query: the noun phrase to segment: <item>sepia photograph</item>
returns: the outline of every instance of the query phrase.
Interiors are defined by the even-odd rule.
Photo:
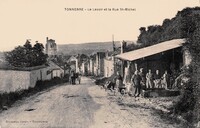
[[[84,0],[0,0],[0,83],[0,128],[200,128],[200,11],[200,0]]]

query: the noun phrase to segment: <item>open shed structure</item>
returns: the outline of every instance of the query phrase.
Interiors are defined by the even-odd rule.
[[[159,70],[162,75],[166,69],[169,73],[172,73],[180,71],[181,67],[184,65],[188,65],[191,61],[191,57],[188,49],[183,49],[183,44],[187,41],[184,39],[175,39],[163,42],[150,46],[135,50],[117,55],[115,56],[119,61],[120,59],[121,69],[120,73],[121,71],[122,76],[124,76],[126,70],[130,70],[129,71],[132,75],[134,71],[139,69],[142,68],[144,69],[144,73],[148,73],[147,72],[150,68],[154,74],[155,70]]]

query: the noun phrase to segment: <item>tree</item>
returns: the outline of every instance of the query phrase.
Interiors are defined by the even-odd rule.
[[[47,55],[43,53],[44,47],[41,43],[36,43],[33,48],[31,44],[28,40],[27,40],[25,44],[23,46],[19,46],[12,50],[13,51],[7,52],[5,54],[5,58],[8,63],[12,66],[17,67],[30,67],[42,65],[46,63],[47,61]]]
[[[171,21],[170,19],[165,19],[163,22],[162,26],[165,28],[168,27]]]
[[[44,48],[43,44],[36,42],[36,43],[33,48],[35,48],[33,49],[39,52],[43,52]]]
[[[142,33],[146,32],[146,28],[144,27],[140,27],[139,31],[140,29],[140,33]]]
[[[189,82],[184,84],[182,91],[182,96],[175,106],[175,111],[181,115],[183,115],[184,119],[186,119],[189,123],[193,125],[199,121],[199,116],[200,112],[199,108],[200,94],[200,75],[199,77],[200,71],[200,28],[200,15],[195,15],[192,20],[193,21],[193,25],[195,26],[193,31],[189,31],[188,35],[187,42],[184,46],[185,48],[189,49],[190,53],[192,57],[192,61],[188,68],[184,68],[183,73],[189,75],[187,76],[191,79],[190,80]]]
[[[169,40],[183,38],[188,38],[194,31],[196,27],[195,24],[197,15],[200,14],[200,7],[197,7],[193,8],[186,8],[181,11],[179,11],[175,17],[171,19],[164,19],[162,25],[152,25],[145,27],[147,28],[143,27],[139,28],[140,32],[140,34],[137,41],[139,43],[141,43],[142,47],[145,47],[157,43]]]
[[[32,48],[32,47],[31,43],[28,39],[24,45],[25,48],[29,50],[33,49]]]

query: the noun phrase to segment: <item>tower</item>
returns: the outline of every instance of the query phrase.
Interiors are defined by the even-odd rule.
[[[55,40],[52,39],[48,39],[48,36],[46,39],[46,55],[47,53],[49,57],[55,57],[57,54],[57,43],[56,45]]]

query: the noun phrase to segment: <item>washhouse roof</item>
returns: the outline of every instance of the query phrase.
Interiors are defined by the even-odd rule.
[[[131,61],[135,60],[149,56],[159,53],[173,49],[180,47],[186,42],[185,39],[175,39],[171,40],[159,43],[160,44],[157,44],[143,48],[128,52],[117,55],[114,57],[124,60]]]

